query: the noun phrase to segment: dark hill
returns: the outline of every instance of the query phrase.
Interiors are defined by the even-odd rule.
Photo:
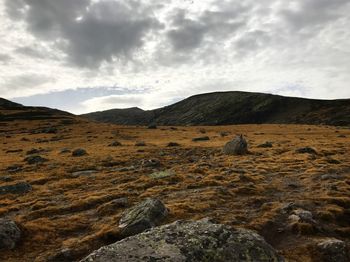
[[[75,116],[70,113],[54,109],[43,107],[37,107],[25,106],[10,101],[2,98],[0,98],[0,122],[4,121],[25,120],[38,120],[63,119],[70,119]]]
[[[172,105],[158,109],[146,111],[138,108],[122,109],[115,109],[82,115],[93,120],[117,124],[140,125],[147,125],[151,123],[155,123],[159,125],[217,125],[240,124],[268,123],[301,124],[350,125],[350,99],[338,100],[320,100],[290,97],[259,93],[239,92],[217,92],[192,96]]]

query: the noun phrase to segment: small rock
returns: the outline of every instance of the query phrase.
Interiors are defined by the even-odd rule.
[[[60,154],[70,153],[71,151],[71,150],[67,148],[63,148],[62,150],[61,148]]]
[[[78,148],[80,149],[76,149],[72,152],[72,156],[77,157],[79,157],[87,155],[87,151],[84,149]]]
[[[317,151],[314,149],[310,147],[302,147],[304,148],[300,148],[295,151],[298,153],[303,154],[307,153],[308,154],[317,154]]]
[[[340,164],[341,162],[340,161],[333,158],[328,157],[326,160],[328,163],[333,164]]]
[[[107,146],[111,147],[115,147],[122,146],[122,145],[119,141],[115,141],[113,142]]]
[[[89,176],[98,172],[97,170],[84,170],[80,171],[77,171],[72,173],[72,177],[87,176]]]
[[[147,175],[151,178],[155,179],[159,179],[169,177],[175,175],[175,172],[171,170],[164,170],[166,171],[155,172],[151,174]]]
[[[243,136],[244,135],[239,135],[234,139],[225,144],[224,148],[223,149],[224,154],[231,155],[243,155],[248,153],[248,145],[246,141]]]
[[[167,145],[167,147],[177,147],[181,145],[175,142],[169,142]]]
[[[145,230],[159,225],[164,218],[168,216],[168,210],[160,200],[148,198],[144,201],[138,204],[127,210],[123,213],[122,217],[119,222],[119,226],[122,230],[122,236],[129,236],[137,234],[142,232]]]
[[[159,167],[161,166],[161,162],[157,159],[150,159],[148,160],[142,160],[141,166],[142,165],[144,167],[150,167],[154,168]]]
[[[197,137],[192,139],[192,141],[196,142],[201,141],[207,141],[211,139],[207,136],[202,136],[204,137]]]
[[[346,243],[343,241],[336,239],[328,239],[326,240],[321,241],[323,242],[318,243],[316,247],[320,254],[319,254],[323,262],[346,262],[350,261],[350,258],[347,249]]]
[[[15,165],[8,166],[6,169],[7,172],[12,173],[16,173],[22,171],[22,165],[14,164]]]
[[[273,146],[272,142],[267,141],[264,143],[257,146],[260,148],[272,148]]]
[[[142,141],[139,141],[135,143],[135,146],[146,146],[146,143]]]
[[[49,160],[38,155],[31,155],[27,157],[23,160],[26,161],[29,165],[30,163],[30,165],[43,163],[48,161]]]
[[[297,216],[299,219],[300,220],[307,223],[315,223],[315,221],[314,221],[312,213],[309,211],[301,209],[297,209],[293,211],[292,214],[293,215]]]
[[[149,126],[148,124],[148,129],[157,129],[157,125],[155,124],[150,124]]]
[[[41,149],[36,149],[34,148],[26,152],[27,155],[38,154],[43,152],[45,150]]]
[[[13,185],[0,186],[0,195],[5,194],[21,194],[26,193],[32,190],[32,186],[28,183],[24,182],[19,182],[21,183],[11,184]]]
[[[9,220],[5,219],[0,219],[0,250],[3,249],[11,249],[15,248],[17,242],[20,240],[21,236],[21,232],[20,230],[14,221]]]
[[[0,181],[5,182],[12,182],[13,180],[14,179],[9,176],[0,176]]]
[[[225,137],[229,135],[229,132],[227,132],[223,131],[219,133],[221,137]]]

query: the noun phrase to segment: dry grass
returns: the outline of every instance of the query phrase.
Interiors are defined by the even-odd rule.
[[[23,240],[14,251],[0,252],[0,261],[44,261],[68,247],[76,258],[82,257],[94,249],[119,239],[118,220],[125,207],[113,206],[113,199],[127,197],[131,205],[147,197],[159,197],[170,210],[169,222],[179,219],[197,219],[210,216],[220,222],[237,227],[253,228],[258,231],[287,258],[293,261],[312,261],[308,247],[317,239],[328,236],[350,239],[350,130],[324,126],[279,125],[254,125],[203,127],[161,127],[151,130],[144,127],[126,127],[88,122],[80,119],[76,124],[62,126],[59,120],[16,121],[0,124],[0,164],[1,176],[8,176],[14,181],[6,182],[0,181],[1,186],[25,180],[33,185],[33,191],[22,195],[0,195],[0,214],[18,222],[24,232]],[[220,148],[236,134],[244,134],[249,141],[250,153],[244,156],[224,156]],[[313,213],[315,225],[303,222],[288,225],[288,215],[282,212],[284,206],[290,202]],[[46,150],[39,154],[50,160],[40,165],[28,165],[23,161],[28,150],[41,147]],[[30,134],[31,130],[52,125],[57,126],[58,134]],[[72,157],[70,153],[60,153],[63,148],[71,149],[82,148],[87,149],[88,155],[81,157]],[[148,176],[154,171],[173,170],[175,175],[157,179]],[[314,148],[318,155],[298,154],[294,150],[308,146]],[[15,164],[22,165],[23,171],[7,174],[6,168]],[[143,160],[158,159],[161,165],[154,168],[145,166]],[[94,174],[75,176],[71,173],[83,170],[97,170]],[[210,141],[192,142],[193,138],[204,134],[210,137]],[[273,143],[273,148],[261,148],[257,146],[268,141]],[[122,146],[108,147],[114,141],[122,142]],[[147,146],[139,147],[134,145],[138,141],[144,141]],[[169,142],[177,142],[180,146],[168,147]],[[340,178],[326,178],[322,175],[336,175]],[[24,151],[11,153],[5,151],[17,149]],[[55,136],[63,138],[57,141],[50,141]],[[38,144],[39,139],[49,141]],[[340,162],[329,161],[330,157]],[[24,142],[22,138],[30,139]],[[229,136],[222,136],[224,132]]]

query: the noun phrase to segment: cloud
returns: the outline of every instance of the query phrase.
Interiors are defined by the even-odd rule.
[[[111,62],[117,59],[131,59],[135,51],[143,46],[144,42],[144,37],[150,32],[159,28],[161,26],[150,10],[136,1],[116,1],[108,0],[93,2],[86,0],[62,0],[58,1],[46,0],[38,0],[34,1],[28,0],[16,0],[15,3],[8,4],[9,14],[14,14],[18,17],[18,13],[22,13],[22,18],[27,22],[27,28],[32,34],[41,39],[55,44],[56,48],[63,50],[68,56],[69,62],[76,66],[87,67],[97,67],[103,62]],[[17,11],[25,8],[22,12]],[[12,2],[12,0],[6,2]]]

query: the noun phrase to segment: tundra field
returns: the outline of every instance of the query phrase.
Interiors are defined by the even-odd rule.
[[[149,197],[160,199],[170,211],[163,225],[181,219],[196,220],[207,217],[235,228],[240,227],[255,230],[288,261],[319,261],[314,245],[325,238],[337,238],[349,244],[350,232],[350,129],[344,127],[307,125],[272,125],[190,126],[160,126],[152,128],[97,123],[73,116],[59,116],[45,119],[0,122],[0,187],[18,184],[10,191],[0,190],[0,216],[14,220],[22,231],[21,240],[14,249],[0,252],[0,261],[60,261],[67,256],[72,260],[78,260],[100,247],[122,239],[118,223],[124,210]],[[222,150],[225,143],[233,139],[238,134],[243,134],[248,143],[248,154],[235,156],[225,155]],[[297,217],[302,211],[309,216]]]

